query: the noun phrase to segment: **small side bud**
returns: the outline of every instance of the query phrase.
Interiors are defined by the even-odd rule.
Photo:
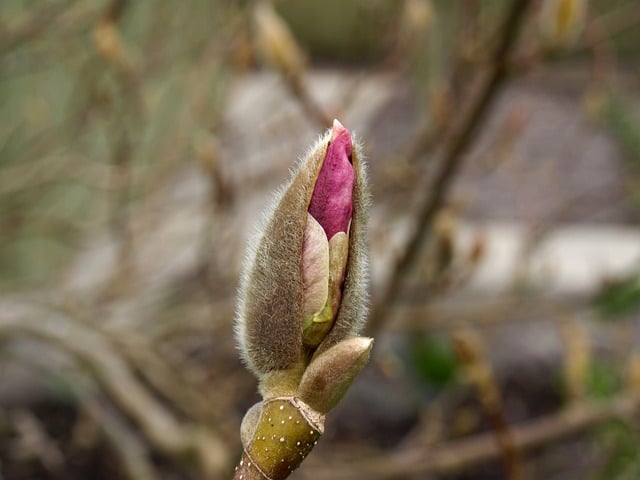
[[[300,399],[322,414],[326,413],[334,407],[342,398],[353,381],[368,361],[373,342],[372,338],[356,337],[340,342],[312,360],[301,380],[297,394]]]
[[[114,21],[112,18],[104,18],[97,23],[93,32],[93,38],[97,49],[102,57],[108,61],[116,65],[124,64],[126,60],[126,55],[120,34]]]
[[[286,75],[298,75],[303,71],[306,61],[305,56],[299,47],[294,37],[286,23],[278,14],[270,3],[262,1],[256,5],[254,12],[255,38],[257,48],[265,62]]]
[[[428,35],[434,22],[435,14],[431,0],[405,0],[403,8],[400,15],[399,22],[398,35],[399,51],[404,52],[413,52],[417,50],[426,43]]]
[[[587,4],[587,0],[545,0],[541,10],[539,19],[540,33],[543,41],[548,48],[553,50],[572,47],[576,42],[584,29],[586,18]]]

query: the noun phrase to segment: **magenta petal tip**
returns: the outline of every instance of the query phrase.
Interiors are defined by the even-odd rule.
[[[329,240],[336,233],[341,231],[347,232],[352,213],[352,198],[355,173],[351,164],[352,145],[351,134],[338,120],[334,120],[331,135],[331,141],[327,148],[324,161],[315,185],[308,211],[323,227]]]
[[[339,120],[335,119],[333,121],[331,139],[332,141],[336,139],[337,137],[345,133],[345,131],[350,138],[350,134],[348,130],[343,126]]]

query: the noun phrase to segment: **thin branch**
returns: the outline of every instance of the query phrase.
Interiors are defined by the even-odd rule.
[[[284,82],[294,98],[296,99],[305,113],[321,128],[325,129],[331,125],[332,119],[324,110],[311,94],[308,87],[303,73],[292,75],[282,76]]]
[[[340,464],[332,463],[328,467],[325,459],[307,461],[307,467],[300,472],[306,478],[317,480],[345,480],[365,478],[389,479],[415,475],[444,474],[462,471],[467,468],[492,461],[501,455],[500,447],[496,443],[493,433],[484,433],[477,436],[430,447],[429,451],[419,448],[411,448],[353,462]],[[640,407],[640,395],[631,393],[622,393],[605,403],[581,403],[562,411],[530,422],[512,429],[514,444],[520,451],[525,452],[541,446],[548,446],[552,443],[574,435],[598,424],[619,418],[625,418],[635,415]]]
[[[145,444],[141,441],[118,413],[103,402],[96,396],[89,398],[85,394],[82,403],[83,409],[99,426],[109,444],[118,456],[129,479],[134,480],[155,480],[160,478],[154,467]],[[75,392],[80,396],[80,392]]]
[[[385,326],[390,331],[446,331],[471,325],[475,327],[489,326],[507,322],[514,322],[524,319],[549,317],[564,312],[587,306],[589,301],[589,295],[579,296],[566,296],[562,297],[546,295],[526,294],[513,294],[492,298],[471,298],[461,299],[453,296],[449,299],[442,299],[434,300],[427,298],[427,303],[414,304],[396,303],[393,307],[393,316]]]
[[[505,478],[509,480],[518,480],[523,477],[522,458],[519,450],[514,440],[513,433],[508,421],[504,405],[498,384],[486,354],[485,349],[480,337],[470,330],[464,330],[454,333],[453,338],[456,352],[468,380],[473,386],[493,429],[497,445],[500,449],[505,472]]]
[[[392,306],[401,290],[401,280],[416,262],[422,245],[430,231],[432,222],[446,195],[456,174],[462,165],[465,153],[475,138],[484,119],[498,92],[505,82],[508,76],[506,68],[508,57],[515,45],[530,0],[514,0],[501,31],[500,41],[495,51],[488,75],[483,87],[472,102],[468,112],[453,129],[453,133],[444,147],[440,168],[431,187],[426,190],[427,194],[422,201],[417,211],[415,228],[400,256],[397,260],[386,286],[372,312],[368,327],[370,333],[374,334],[388,317]]]
[[[41,317],[21,316],[8,316],[0,318],[0,336],[23,333],[54,343],[89,366],[98,380],[114,401],[137,422],[147,438],[160,450],[174,456],[182,457],[195,454],[201,465],[202,471],[219,472],[225,468],[228,454],[226,445],[204,426],[179,422],[136,378],[128,365],[105,337],[97,331],[67,320],[63,317],[52,313],[46,317],[46,323]]]
[[[56,22],[57,18],[73,7],[78,1],[72,1],[70,2],[51,2],[36,10],[27,18],[21,22],[19,26],[15,27],[11,30],[4,27],[0,31],[0,56],[4,55],[19,47],[25,43],[45,33],[49,30],[56,26]]]

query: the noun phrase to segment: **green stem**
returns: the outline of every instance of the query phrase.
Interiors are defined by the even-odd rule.
[[[243,421],[243,438],[247,439],[241,459],[235,470],[234,480],[282,480],[288,477],[291,472],[297,468],[314,446],[323,432],[324,416],[313,409],[296,397],[280,397],[263,402],[259,411],[255,417]]]

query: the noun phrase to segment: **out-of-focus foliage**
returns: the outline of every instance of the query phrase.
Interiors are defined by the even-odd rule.
[[[609,361],[604,360],[594,361],[587,374],[586,383],[587,393],[595,399],[603,400],[609,398],[620,390],[622,384],[617,366]]]
[[[640,280],[636,273],[627,278],[609,281],[602,289],[594,299],[594,306],[604,319],[611,318],[615,319],[638,310],[640,306]]]
[[[419,378],[427,387],[439,389],[444,387],[454,379],[459,369],[459,365],[450,341],[433,335],[416,334],[411,336],[410,343],[411,362],[416,374]]]
[[[63,0],[56,2],[29,2],[6,0],[0,6],[0,16],[4,28],[0,40],[0,247],[0,283],[13,287],[51,279],[77,247],[82,235],[126,213],[128,203],[144,198],[171,165],[190,161],[190,145],[196,133],[216,126],[211,122],[223,106],[227,74],[219,59],[224,50],[232,47],[235,5],[223,1],[155,2],[113,2],[120,11],[113,19],[103,20],[109,2]],[[100,50],[101,37],[111,35],[111,48],[121,48],[121,58]],[[200,88],[197,104],[193,103],[192,90]],[[113,200],[117,189],[126,200]]]
[[[614,479],[631,479],[640,477],[640,453],[637,447],[640,437],[637,425],[626,423],[622,421],[614,421],[606,424],[597,429],[595,435],[601,444],[608,452],[608,457],[605,463],[602,467],[596,474],[595,478],[599,480]]]

